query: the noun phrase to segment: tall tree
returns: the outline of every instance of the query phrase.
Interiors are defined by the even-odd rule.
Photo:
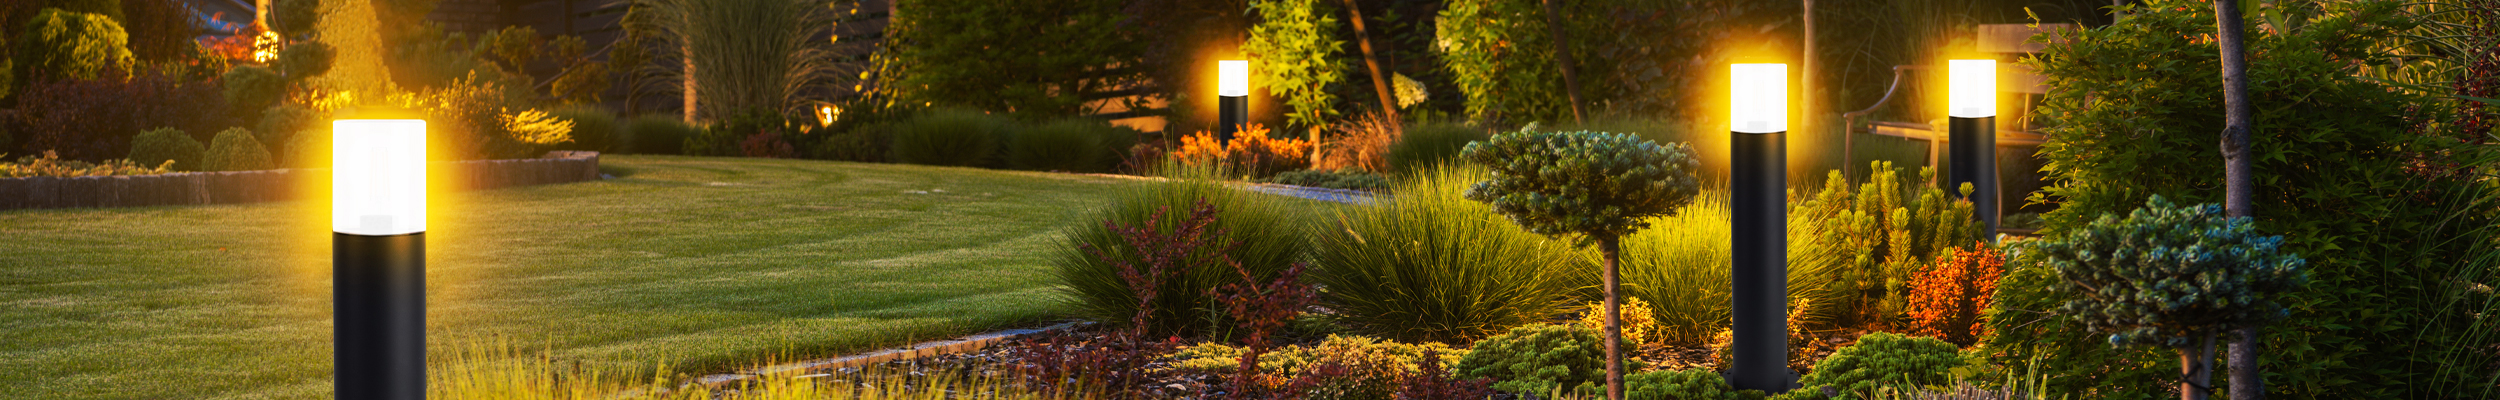
[[[2220,147],[2225,165],[2225,215],[2232,218],[2252,218],[2253,193],[2252,166],[2250,158],[2250,132],[2255,112],[2248,100],[2248,82],[2243,33],[2244,21],[2237,0],[2214,0],[2218,32],[2216,39],[2221,61],[2225,106],[2225,126],[2220,135]],[[2263,399],[2264,387],[2255,349],[2259,328],[2255,323],[2237,329],[2238,339],[2229,345],[2229,363],[2232,367],[2230,379],[2231,397],[2236,400]]]
[[[1583,97],[1574,70],[1574,61],[1568,50],[1568,42],[1557,5],[1557,0],[1542,0],[1544,14],[1550,34],[1550,40],[1566,86],[1574,121],[1580,123],[1585,123],[1585,114],[1583,110]]]
[[[1384,68],[1376,54],[1362,15],[1360,6],[1356,0],[1344,0],[1350,15],[1350,21],[1355,32],[1357,41],[1361,50],[1383,113],[1394,136],[1402,136],[1402,125],[1396,109],[1397,102],[1390,87],[1391,77],[1384,74],[1384,70],[1394,68]]]

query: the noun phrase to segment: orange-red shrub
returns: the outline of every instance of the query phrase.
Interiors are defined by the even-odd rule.
[[[1171,159],[1193,166],[1217,165],[1227,168],[1231,174],[1245,175],[1254,178],[1264,178],[1282,172],[1309,168],[1309,156],[1312,146],[1308,140],[1292,138],[1278,139],[1269,137],[1267,128],[1256,124],[1251,124],[1236,135],[1228,145],[1219,145],[1211,132],[1203,131],[1181,138],[1181,146],[1171,155]]]
[[[1910,333],[1939,338],[1958,345],[1968,345],[1988,334],[1980,313],[1991,305],[1996,286],[2003,273],[2003,252],[1981,242],[1967,248],[1953,249],[1939,256],[1937,260],[1913,276],[1908,288],[1907,299],[1909,303]]]

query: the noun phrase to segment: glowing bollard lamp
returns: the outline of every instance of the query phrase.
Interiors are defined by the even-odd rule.
[[[1788,76],[1785,64],[1733,64],[1731,79],[1731,153],[1730,200],[1732,244],[1732,364],[1726,375],[1733,388],[1779,393],[1795,387],[1796,375],[1787,368],[1785,209],[1785,158],[1784,140],[1788,122]]]
[[[1249,66],[1246,60],[1220,60],[1219,65],[1219,125],[1216,135],[1219,146],[1227,143],[1247,122],[1247,106]]]
[[[332,184],[333,206],[334,388],[338,399],[418,400],[426,397],[425,374],[424,236],[427,204],[426,121],[412,119],[342,119],[334,121]]]
[[[1962,183],[1971,183],[1974,190],[1968,197],[1985,226],[1983,236],[1993,241],[1997,232],[2000,212],[1995,153],[1996,134],[1994,125],[1997,114],[1997,61],[1988,59],[1948,60],[1949,94],[1950,171],[1947,192],[1958,194]]]

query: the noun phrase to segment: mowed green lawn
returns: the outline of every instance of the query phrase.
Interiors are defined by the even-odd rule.
[[[1128,180],[1073,175],[891,165],[732,158],[607,156],[602,165],[619,180],[436,195],[428,242],[430,340],[437,365],[477,343],[507,343],[612,370],[669,363],[676,372],[713,372],[773,359],[825,356],[1059,318],[1067,310],[1055,293],[1046,258],[1061,229]],[[327,398],[330,390],[329,233],[320,201],[239,205],[0,212],[0,399]]]

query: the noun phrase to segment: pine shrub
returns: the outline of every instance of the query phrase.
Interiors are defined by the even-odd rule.
[[[1958,347],[1934,338],[1904,336],[1879,332],[1860,337],[1854,344],[1840,349],[1816,364],[1812,371],[1799,381],[1802,388],[1786,392],[1781,399],[1879,399],[1880,393],[1900,393],[1928,386],[1945,385],[1951,381],[1951,368],[1962,365]],[[1837,396],[1824,396],[1828,392]]]
[[[1633,400],[1732,400],[1736,398],[1736,392],[1719,373],[1705,369],[1686,369],[1682,370],[1661,370],[1636,373],[1625,376],[1625,398]]]
[[[1321,303],[1353,331],[1398,340],[1464,343],[1550,318],[1566,309],[1571,288],[1564,279],[1573,273],[1575,250],[1568,243],[1529,232],[1500,218],[1490,206],[1464,198],[1466,188],[1486,175],[1480,169],[1452,167],[1418,175],[1396,190],[1397,195],[1371,207],[1346,208],[1335,217],[1340,227],[1318,231],[1315,280],[1328,289]]]
[[[175,128],[166,127],[145,131],[133,139],[131,152],[128,158],[133,164],[154,167],[166,166],[170,162],[170,169],[187,171],[200,170],[206,148],[187,133]]]
[[[1606,374],[1603,334],[1597,330],[1574,324],[1541,324],[1512,328],[1509,332],[1476,342],[1469,352],[1458,364],[1457,370],[1461,377],[1494,379],[1492,388],[1509,393],[1539,396],[1559,390],[1568,393],[1602,393]],[[1635,358],[1625,360],[1625,369],[1637,371],[1646,367],[1645,363]]]
[[[1812,236],[1812,247],[1792,249],[1792,253],[1807,255],[1805,268],[1822,268],[1834,272],[1831,289],[1843,293],[1839,302],[1826,303],[1835,310],[1838,323],[1904,333],[1913,331],[1904,327],[1908,311],[1908,286],[1913,274],[1957,245],[1983,240],[1971,203],[1919,182],[1935,178],[1934,168],[1921,168],[1918,181],[1907,180],[1889,161],[1871,162],[1868,179],[1854,188],[1838,171],[1829,171],[1823,188],[1791,211],[1791,220],[1808,225],[1802,232],[1792,225],[1792,233]]]
[[[909,120],[896,130],[892,139],[893,149],[889,154],[898,162],[910,164],[948,166],[992,166],[998,162],[1002,139],[1011,136],[1014,122],[1005,117],[961,109],[940,109],[929,111]]]
[[[241,128],[231,128],[217,134],[212,141],[205,156],[201,170],[206,171],[241,171],[270,169],[276,167],[270,154],[248,130]]]

